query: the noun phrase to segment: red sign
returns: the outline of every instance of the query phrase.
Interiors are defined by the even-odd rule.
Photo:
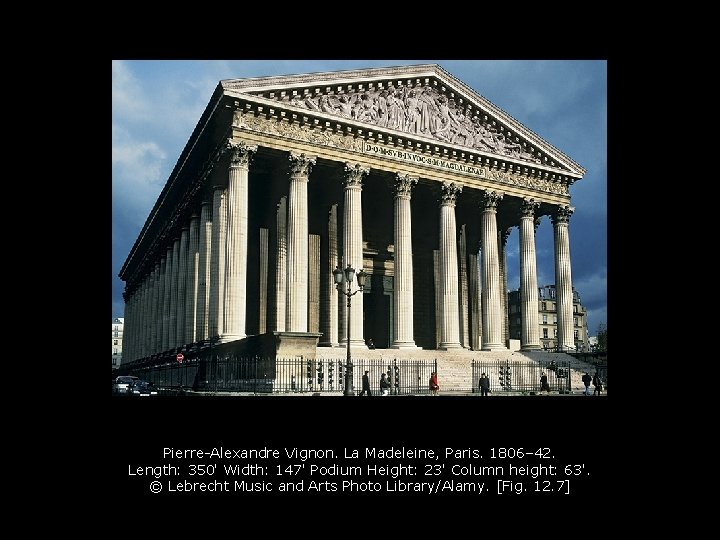
[[[177,361],[178,362],[182,362],[184,359],[184,355],[182,353],[178,353],[176,357]]]

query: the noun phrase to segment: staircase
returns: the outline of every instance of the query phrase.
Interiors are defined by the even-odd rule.
[[[570,386],[573,393],[581,392],[584,388],[581,378],[586,371],[592,375],[596,369],[592,364],[576,359],[569,354],[543,351],[475,351],[464,349],[446,351],[438,350],[411,350],[350,348],[352,356],[373,362],[377,361],[380,365],[386,365],[394,359],[436,361],[441,395],[467,395],[477,388],[478,380],[473,380],[472,361],[476,360],[484,362],[509,362],[511,369],[513,362],[532,362],[546,367],[553,360],[558,364],[570,366]],[[316,354],[317,359],[345,359],[345,349],[341,347],[331,348],[318,346]],[[554,373],[547,371],[552,387]],[[487,373],[492,378],[495,374]],[[532,384],[538,381],[528,381]],[[522,376],[519,372],[516,377]]]

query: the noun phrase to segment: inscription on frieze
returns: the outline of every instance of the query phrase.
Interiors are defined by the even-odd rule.
[[[240,111],[236,111],[233,122],[234,126],[259,133],[270,134],[289,139],[302,141],[319,145],[360,152],[413,164],[426,166],[467,175],[477,178],[488,179],[504,184],[513,185],[549,193],[568,195],[568,184],[558,181],[482,166],[435,157],[366,141],[361,138],[334,132],[317,127],[311,128],[307,125],[258,116]]]

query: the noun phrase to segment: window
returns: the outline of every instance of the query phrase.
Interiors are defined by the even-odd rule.
[[[116,328],[114,332],[114,337],[119,337],[119,332],[117,328]]]
[[[118,340],[113,340],[113,345],[118,345]]]
[[[578,317],[574,317],[574,324],[576,327],[579,326],[578,319]]]
[[[574,332],[574,338],[576,342],[578,341],[579,337],[579,332],[580,331],[576,330]]]
[[[550,296],[551,298],[555,298],[555,288],[551,288],[550,291]]]
[[[547,314],[543,314],[543,321],[542,319],[543,324],[547,324]]]
[[[542,311],[546,311],[547,309],[547,303],[542,301],[541,306]]]
[[[556,311],[556,303],[552,303],[551,305],[553,306],[551,307],[552,311]]]
[[[548,337],[548,330],[547,328],[543,328],[543,338],[547,339]]]
[[[113,354],[116,355],[117,355],[119,351],[118,352],[118,348],[113,348]]]
[[[521,324],[521,319],[519,318],[516,319],[516,324],[519,325]]]
[[[554,330],[554,337],[557,338],[558,331],[556,327]]]

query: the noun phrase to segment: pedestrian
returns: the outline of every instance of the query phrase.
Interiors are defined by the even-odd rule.
[[[380,383],[380,388],[381,396],[387,396],[389,393],[390,385],[391,387],[390,382],[387,377],[387,375],[384,371],[381,376]]]
[[[542,371],[540,380],[541,386],[540,392],[545,391],[549,393],[550,391],[550,387],[549,387],[547,375],[543,372]]]
[[[366,391],[368,396],[372,396],[371,390],[370,387],[369,375],[369,371],[366,370],[362,378],[362,390],[360,394],[360,396],[361,396],[365,395]]]
[[[367,343],[368,349],[375,349],[375,346],[373,341],[372,338],[369,338]]]
[[[588,396],[590,396],[590,392],[589,388],[592,380],[592,377],[588,374],[590,373],[586,371],[584,375],[582,377],[582,381],[584,385],[584,390],[583,395]]]
[[[479,387],[481,396],[487,396],[490,389],[490,381],[486,374],[487,373],[482,373],[479,379]]]
[[[431,393],[431,395],[435,396],[439,395],[439,390],[440,388],[438,383],[437,374],[434,370],[431,374],[429,382],[429,386]]]
[[[603,387],[602,386],[602,380],[600,376],[599,371],[596,371],[594,376],[592,380],[592,384],[593,384],[595,388],[593,394],[593,396],[597,394],[598,396],[602,394]]]

